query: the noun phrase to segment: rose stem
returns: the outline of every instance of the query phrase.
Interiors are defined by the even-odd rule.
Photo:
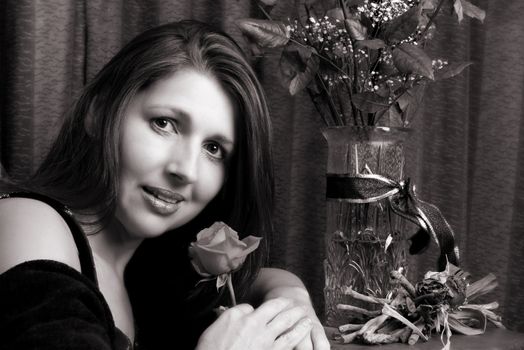
[[[414,345],[418,340],[420,336],[420,335],[415,332],[412,332],[407,342],[410,345]],[[418,320],[414,322],[414,325],[422,331],[422,330],[424,327],[424,323],[422,318],[419,318]]]
[[[369,333],[369,334],[373,333],[380,328],[383,324],[388,318],[390,316],[383,314],[380,315],[370,320],[358,331],[360,334]]]
[[[366,301],[366,302],[380,304],[388,303],[390,302],[386,299],[376,298],[376,297],[364,295],[353,290],[351,286],[349,286],[344,289],[343,293],[352,297],[359,300]]]
[[[360,330],[363,326],[363,324],[345,324],[338,327],[339,331],[343,333],[347,332]]]
[[[337,337],[337,340],[342,343],[347,344],[353,342],[353,341],[357,335],[359,335],[358,331],[356,332],[351,333],[347,334],[343,334],[339,336],[341,337]]]
[[[232,303],[233,306],[236,306],[236,300],[234,291],[232,283],[232,279],[231,274],[228,274],[227,281],[227,285],[230,295],[230,296]]]
[[[356,336],[361,335],[365,333],[369,333],[370,334],[376,331],[385,321],[389,316],[385,315],[381,315],[367,321],[362,327],[361,329],[352,333],[346,334],[342,334],[341,337],[342,342],[346,344],[353,342]]]
[[[399,335],[399,340],[403,343],[407,343],[409,338],[412,333],[412,329],[406,326],[407,327],[404,327]]]
[[[407,278],[397,271],[392,271],[391,273],[391,277],[395,280],[397,280],[405,289],[410,295],[411,297],[416,298],[416,291],[414,287],[407,279]]]
[[[369,316],[373,317],[377,316],[381,314],[381,310],[372,311],[357,307],[351,305],[341,304],[337,304],[336,308],[339,310],[345,310],[355,312]]]

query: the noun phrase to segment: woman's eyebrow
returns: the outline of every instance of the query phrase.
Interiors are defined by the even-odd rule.
[[[149,104],[151,105],[146,105],[147,108],[153,108],[166,109],[170,110],[178,115],[179,115],[185,118],[189,118],[189,114],[187,113],[183,110],[173,105],[167,104]]]
[[[223,135],[220,134],[215,136],[211,138],[225,146],[229,146],[232,147],[234,146],[234,142],[229,138]]]

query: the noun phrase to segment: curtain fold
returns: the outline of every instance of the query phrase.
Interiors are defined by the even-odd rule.
[[[408,144],[408,174],[417,186],[417,193],[421,198],[438,206],[454,229],[462,252],[462,265],[476,280],[491,272],[497,276],[500,285],[485,301],[499,300],[505,325],[524,332],[524,269],[524,243],[521,236],[524,231],[524,134],[523,119],[524,97],[524,25],[520,19],[524,13],[524,1],[506,0],[503,5],[485,0],[475,0],[475,4],[488,11],[484,23],[466,20],[459,26],[454,18],[437,20],[438,31],[429,49],[433,54],[454,61],[469,60],[474,63],[459,76],[430,85],[426,91],[424,107],[412,124],[414,132]],[[237,19],[259,14],[250,1],[130,0],[2,0],[0,4],[0,162],[12,177],[25,177],[35,169],[47,151],[65,112],[82,87],[127,41],[140,32],[157,24],[188,18],[198,19],[218,26],[238,40],[243,47],[248,48],[234,23]],[[320,132],[322,124],[308,96],[302,92],[292,97],[279,82],[278,55],[274,52],[254,63],[266,90],[274,126],[273,142],[276,178],[276,203],[275,218],[277,231],[271,243],[273,265],[287,268],[300,276],[309,288],[318,311],[322,313],[325,209],[324,200],[326,144]],[[413,272],[420,277],[424,271],[435,268],[437,249],[434,244],[423,255],[411,258]],[[280,1],[271,13],[274,18],[283,19],[294,16],[294,1]]]

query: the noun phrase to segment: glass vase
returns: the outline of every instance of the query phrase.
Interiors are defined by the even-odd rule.
[[[406,221],[394,213],[389,206],[387,198],[369,203],[354,203],[330,193],[326,200],[327,208],[325,241],[326,255],[324,262],[325,282],[324,292],[325,302],[325,322],[327,326],[335,327],[352,322],[358,322],[362,317],[362,313],[339,309],[338,304],[352,305],[369,310],[380,309],[381,305],[375,305],[360,301],[343,293],[348,288],[362,294],[384,298],[391,288],[389,275],[392,270],[403,270],[407,272],[407,260]],[[405,159],[403,144],[409,134],[410,129],[402,128],[340,126],[323,129],[323,135],[327,141],[328,152],[326,173],[331,176],[342,176],[350,178],[358,174],[378,174],[398,182],[404,179],[404,167]]]

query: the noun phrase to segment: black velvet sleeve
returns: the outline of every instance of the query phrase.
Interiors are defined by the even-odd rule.
[[[104,350],[115,349],[115,326],[108,306],[97,287],[90,280],[74,269],[64,264],[49,260],[37,260],[26,262],[18,265],[0,275],[0,348],[6,350],[10,349],[25,350],[31,349],[54,350],[70,349],[87,350]]]

